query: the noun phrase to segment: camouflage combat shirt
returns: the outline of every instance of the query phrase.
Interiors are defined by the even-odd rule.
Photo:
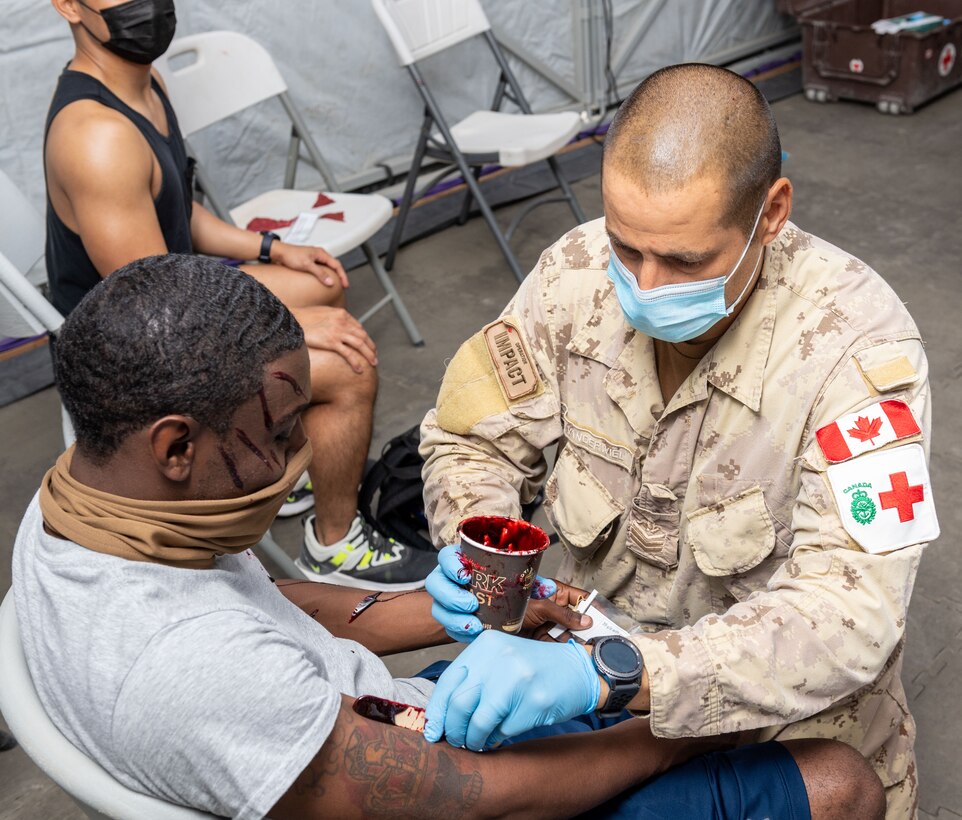
[[[426,507],[435,543],[453,543],[459,521],[472,514],[515,515],[545,481],[545,510],[566,551],[560,579],[604,594],[636,619],[646,631],[635,637],[650,678],[652,731],[667,738],[755,730],[758,740],[833,736],[857,748],[872,762],[888,791],[889,817],[912,816],[918,801],[913,748],[915,729],[900,679],[904,619],[923,545],[869,555],[846,533],[827,480],[827,462],[814,435],[819,428],[884,398],[907,402],[922,434],[889,446],[921,442],[927,459],[930,418],[927,366],[918,329],[891,288],[861,261],[788,223],[768,247],[758,283],[737,319],[665,406],[655,368],[653,341],[627,325],[607,272],[609,248],[602,218],[576,228],[547,250],[496,323],[468,340],[448,366],[436,406],[422,423]],[[557,457],[550,473],[544,451],[556,443]]]

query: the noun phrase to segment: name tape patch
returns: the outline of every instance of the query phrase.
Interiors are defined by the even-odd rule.
[[[917,444],[908,444],[828,466],[827,475],[844,528],[848,533],[866,552],[878,554],[934,540],[940,534],[923,448]]]
[[[856,412],[841,417],[834,422],[817,430],[816,436],[825,458],[832,463],[842,462],[895,441],[922,434],[911,410],[905,402],[897,400],[885,400],[871,405]]]
[[[631,470],[633,461],[633,452],[629,448],[601,436],[593,431],[572,422],[565,416],[563,420],[563,428],[565,437],[574,443],[592,452],[602,458],[626,470]]]
[[[506,397],[510,401],[515,401],[536,393],[540,384],[539,378],[520,332],[506,319],[500,319],[483,328],[483,335],[493,366]]]

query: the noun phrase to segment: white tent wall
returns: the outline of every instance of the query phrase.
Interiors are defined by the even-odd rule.
[[[271,53],[340,181],[369,181],[388,172],[362,173],[389,161],[398,170],[413,150],[423,110],[413,83],[401,68],[367,0],[178,0],[178,35],[223,28],[241,31],[263,43]],[[613,0],[612,60],[621,94],[661,65],[688,60],[728,61],[792,34],[794,22],[776,13],[774,0]],[[45,114],[59,73],[73,53],[69,27],[44,0],[0,0],[0,165],[40,208],[45,207],[41,152]],[[541,64],[563,81],[564,91],[513,56],[512,61],[535,110],[584,109],[597,102],[598,75],[603,67],[602,0],[483,0],[494,29],[528,60]],[[191,140],[231,204],[282,181],[289,129],[274,102],[211,128]],[[422,67],[443,108],[453,119],[491,103],[498,71],[480,39],[429,59]],[[302,165],[297,186],[311,187],[318,176]]]

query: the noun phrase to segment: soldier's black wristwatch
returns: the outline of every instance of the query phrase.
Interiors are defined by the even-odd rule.
[[[609,694],[607,700],[595,713],[602,718],[613,718],[618,716],[639,691],[644,666],[642,656],[634,643],[624,637],[613,635],[592,639],[592,660],[599,675],[609,684]]]
[[[277,234],[270,231],[261,231],[262,239],[258,261],[262,263],[271,263],[270,252],[271,246],[275,240],[279,240],[280,238]]]

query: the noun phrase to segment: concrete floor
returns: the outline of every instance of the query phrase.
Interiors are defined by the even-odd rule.
[[[955,535],[962,525],[962,440],[958,412],[962,405],[962,263],[962,92],[934,102],[911,117],[882,116],[871,107],[854,104],[816,105],[797,95],[774,105],[788,159],[784,170],[796,186],[795,222],[864,259],[883,275],[906,302],[926,338],[935,403],[931,468],[943,537],[928,549],[918,578],[909,618],[905,681],[918,725],[922,818],[962,818],[962,783],[957,774],[956,742],[962,735],[962,716],[956,708],[962,674],[962,563],[956,558]],[[434,401],[444,367],[464,338],[497,315],[516,287],[481,219],[453,228],[405,248],[398,259],[397,284],[428,343],[421,349],[412,348],[389,310],[381,313],[368,326],[379,347],[381,387],[377,408],[374,453],[390,437],[418,421]],[[0,596],[10,584],[10,552],[20,517],[41,477],[61,449],[58,400],[52,388],[0,410]],[[0,754],[0,818],[80,818],[83,814],[18,750]],[[525,269],[534,264],[541,250],[571,226],[571,214],[560,204],[536,210],[513,243]],[[387,660],[396,675],[411,674],[434,657],[451,655],[451,648],[396,656]],[[602,213],[596,176],[574,186],[588,216]],[[274,533],[293,555],[299,536],[295,521],[277,524]],[[353,274],[358,302],[371,293],[369,278],[362,269]],[[510,208],[499,213],[506,225]]]

